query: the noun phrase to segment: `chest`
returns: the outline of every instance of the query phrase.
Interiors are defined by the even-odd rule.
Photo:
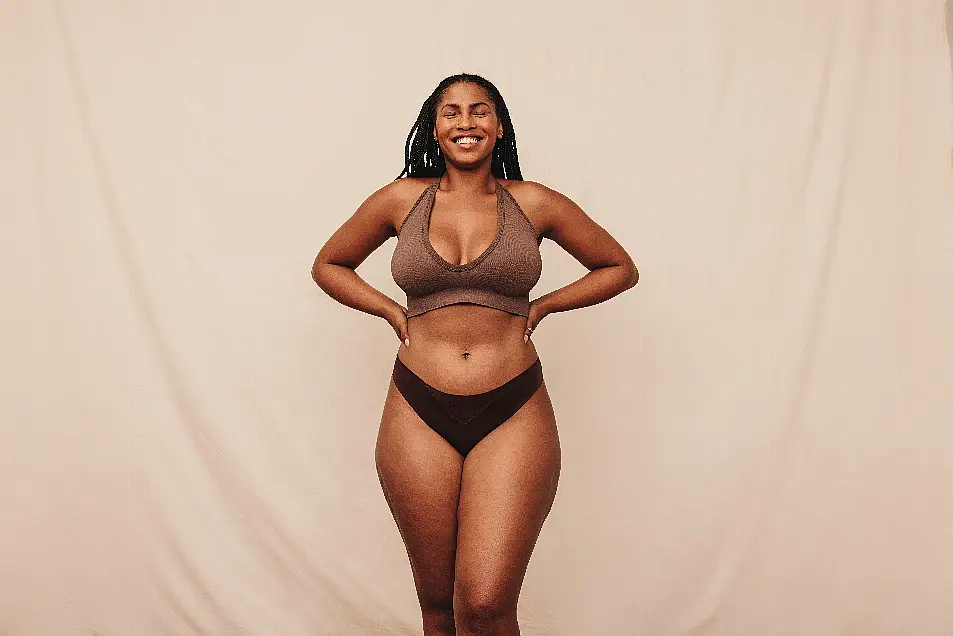
[[[431,248],[447,263],[454,266],[461,266],[475,261],[488,251],[499,239],[504,227],[504,212],[501,208],[501,203],[497,195],[482,196],[477,199],[448,196],[437,191],[424,221],[425,240],[429,241]]]

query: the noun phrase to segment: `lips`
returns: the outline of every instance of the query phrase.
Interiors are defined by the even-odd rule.
[[[462,148],[471,148],[477,145],[483,138],[482,136],[474,135],[462,135],[453,138],[454,143]]]

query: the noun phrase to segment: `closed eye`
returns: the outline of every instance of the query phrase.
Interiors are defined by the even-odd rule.
[[[488,111],[481,113],[473,113],[474,116],[479,116],[484,117],[489,115]],[[456,115],[457,114],[452,112],[451,112],[444,113],[443,117],[451,117]]]

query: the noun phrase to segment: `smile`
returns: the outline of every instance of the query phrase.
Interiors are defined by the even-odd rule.
[[[473,146],[481,141],[482,137],[472,136],[464,136],[458,138],[454,140],[455,143],[463,147],[469,147]]]

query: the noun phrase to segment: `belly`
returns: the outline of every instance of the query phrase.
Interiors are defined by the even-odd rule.
[[[400,346],[398,356],[402,362],[428,384],[441,391],[462,395],[481,393],[495,388],[528,368],[538,357],[532,341],[524,343],[523,336],[527,321],[525,317],[474,304],[457,304],[440,308],[409,319],[408,328],[411,347]]]

